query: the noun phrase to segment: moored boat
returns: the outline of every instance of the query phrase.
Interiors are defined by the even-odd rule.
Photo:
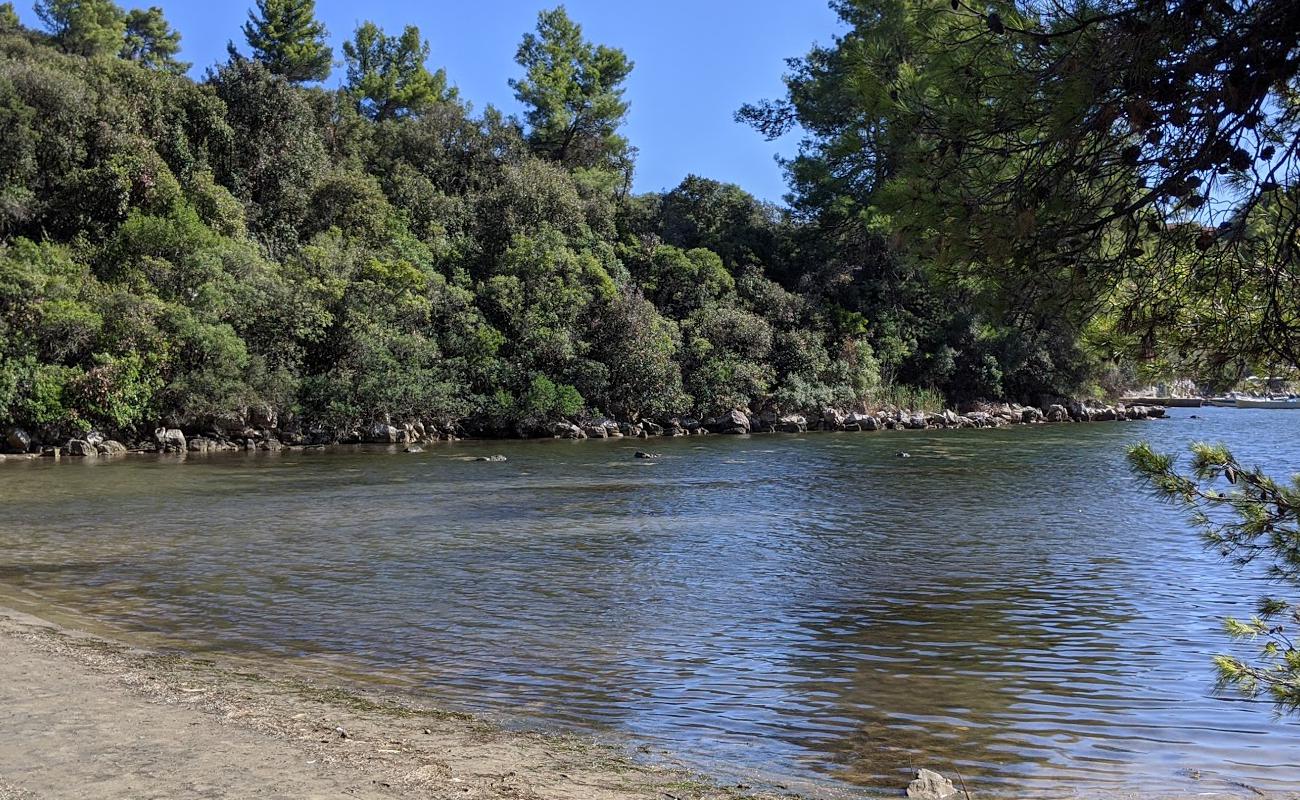
[[[1235,402],[1236,408],[1288,409],[1300,409],[1300,397],[1248,397],[1238,396]]]

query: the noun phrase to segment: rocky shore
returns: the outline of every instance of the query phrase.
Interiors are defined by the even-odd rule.
[[[741,408],[706,420],[687,416],[625,422],[602,417],[567,419],[515,431],[508,437],[459,421],[432,420],[378,421],[368,427],[339,433],[304,426],[265,407],[188,423],[181,427],[160,427],[151,437],[123,442],[93,431],[76,438],[51,442],[18,427],[6,427],[0,447],[0,460],[9,457],[112,457],[134,452],[163,452],[270,451],[340,444],[418,445],[472,438],[533,438],[584,439],[669,437],[829,431],[871,432],[875,431],[980,428],[1059,423],[1125,421],[1164,418],[1164,406],[1115,404],[1101,405],[1068,400],[1039,407],[1007,403],[974,403],[955,410],[928,412],[894,408],[862,411],[826,408],[815,414],[785,413],[770,408],[757,412]]]

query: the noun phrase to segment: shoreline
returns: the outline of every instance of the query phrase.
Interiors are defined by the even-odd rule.
[[[581,735],[511,730],[473,715],[420,705],[376,692],[364,691],[216,654],[212,659],[138,647],[98,633],[88,633],[0,603],[0,728],[0,800],[45,800],[86,797],[256,797],[261,796],[395,798],[554,798],[565,800],[645,800],[672,796],[684,800],[798,800],[801,794],[756,790],[745,784],[725,787],[700,771],[648,757],[645,745],[633,751]]]
[[[414,703],[412,698],[342,686],[283,668],[266,669],[263,659],[214,654],[211,658],[135,645],[104,632],[91,632],[11,607],[11,599],[0,594],[0,725],[8,735],[0,738],[0,800],[165,797],[290,797],[314,800],[344,796],[375,800],[410,798],[470,798],[478,800],[862,800],[881,796],[861,790],[820,787],[804,795],[762,776],[736,784],[673,760],[673,754],[632,743],[620,747],[585,735],[512,729],[477,716]],[[1300,794],[1273,794],[1242,785],[1242,792],[1155,793],[1122,792],[1078,794],[1063,786],[1062,795],[1114,800],[1234,800],[1246,797],[1296,800]]]
[[[112,460],[131,455],[177,455],[249,452],[314,452],[357,447],[403,448],[406,452],[423,452],[423,447],[462,443],[622,440],[640,442],[704,436],[798,435],[810,433],[877,433],[886,431],[975,430],[1082,423],[1146,421],[1168,419],[1165,406],[1131,405],[1092,406],[1073,402],[1069,407],[1054,404],[1043,408],[1010,404],[987,404],[980,409],[959,414],[948,409],[941,413],[905,412],[845,413],[827,409],[823,417],[814,421],[800,415],[766,418],[737,411],[703,424],[696,420],[673,420],[668,426],[645,422],[634,425],[605,419],[580,425],[572,422],[555,423],[553,435],[519,436],[469,436],[437,431],[415,422],[398,427],[377,423],[369,433],[319,441],[269,428],[246,431],[235,438],[212,432],[189,434],[180,429],[158,429],[156,442],[134,442],[128,445],[96,435],[68,441],[66,445],[33,447],[31,452],[17,453],[0,451],[0,463],[43,459]]]

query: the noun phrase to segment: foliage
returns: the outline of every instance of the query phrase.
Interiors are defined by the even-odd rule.
[[[630,181],[633,154],[626,139],[617,132],[629,110],[622,85],[634,66],[621,49],[588,43],[582,36],[582,29],[561,6],[539,14],[536,33],[525,34],[515,59],[525,69],[525,77],[510,82],[517,99],[527,108],[528,138],[534,152],[574,170],[597,170],[622,179],[624,189]]]
[[[121,48],[126,28],[126,16],[120,7],[110,0],[38,0],[35,6],[36,14],[58,44],[65,52],[85,56],[92,56],[113,54]]]
[[[1151,486],[1157,496],[1182,508],[1202,534],[1204,544],[1240,565],[1263,564],[1270,578],[1293,588],[1300,583],[1300,475],[1293,476],[1289,484],[1276,481],[1257,468],[1243,468],[1224,445],[1193,444],[1190,476],[1178,472],[1173,456],[1158,454],[1145,444],[1133,447],[1128,454],[1133,470]],[[1293,712],[1300,708],[1300,651],[1295,642],[1296,626],[1300,624],[1300,606],[1293,600],[1265,596],[1258,601],[1256,615],[1247,621],[1228,619],[1225,627],[1232,637],[1257,643],[1256,657],[1250,661],[1226,655],[1216,657],[1221,683],[1252,697],[1265,695],[1282,711]]]
[[[400,37],[388,36],[372,22],[366,22],[356,29],[352,40],[344,43],[343,48],[347,70],[347,82],[345,90],[356,102],[359,111],[374,120],[384,120],[422,112],[438,102],[445,102],[455,97],[455,89],[448,91],[445,70],[430,73],[425,65],[429,55],[429,46],[415,26],[407,26]]]
[[[148,67],[182,73],[191,66],[174,58],[180,49],[180,34],[167,23],[161,8],[153,6],[147,9],[131,9],[127,14],[125,25],[125,39],[121,54],[123,58],[137,61]]]
[[[327,42],[327,32],[323,24],[315,18],[315,0],[256,0],[256,12],[250,10],[249,17],[242,30],[255,59],[264,64],[274,74],[294,83],[325,80],[331,72],[332,51]]]

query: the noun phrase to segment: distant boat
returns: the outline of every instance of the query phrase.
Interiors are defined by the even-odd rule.
[[[1286,409],[1300,409],[1300,397],[1246,397],[1238,396],[1235,402],[1236,408]]]
[[[1219,407],[1237,407],[1237,398],[1234,396],[1223,396],[1219,397],[1205,398],[1204,403],[1210,406]]]

